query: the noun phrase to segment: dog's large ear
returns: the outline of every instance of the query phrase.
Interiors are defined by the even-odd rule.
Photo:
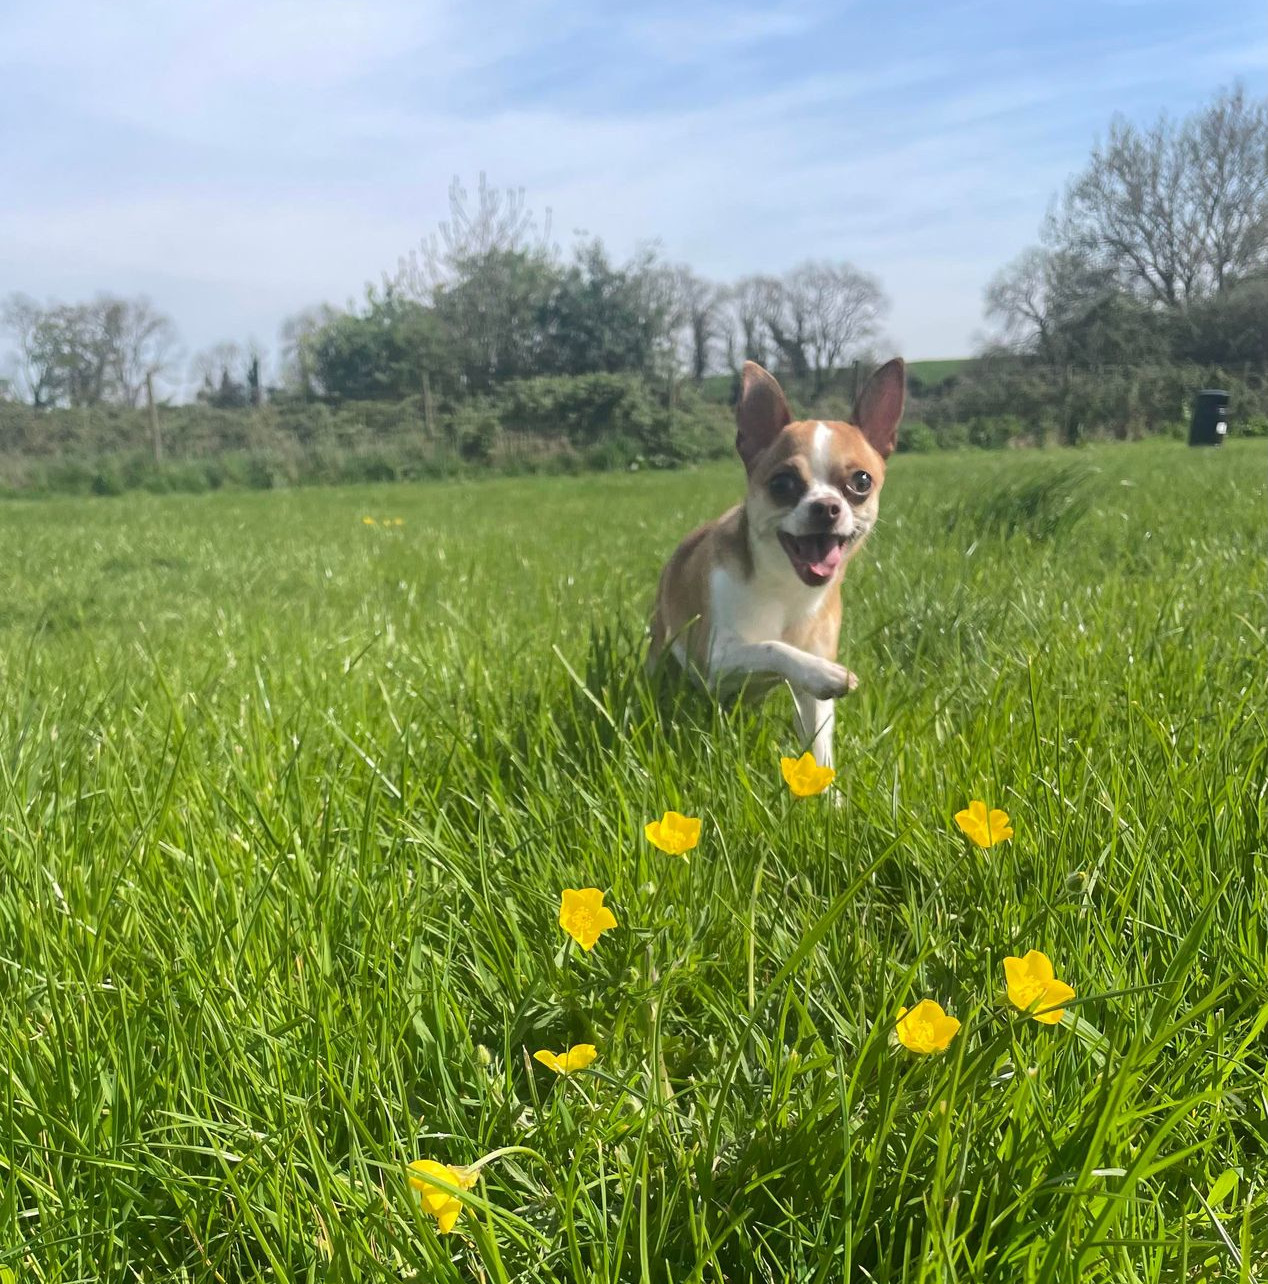
[[[746,361],[743,367],[740,396],[736,408],[737,433],[736,448],[747,469],[751,469],[753,462],[773,441],[787,424],[792,421],[792,415],[784,394],[777,381],[763,367],[752,361]]]
[[[906,387],[905,362],[900,358],[894,358],[873,373],[860,394],[854,410],[854,421],[874,449],[884,458],[888,458],[896,446],[897,429],[903,413]]]

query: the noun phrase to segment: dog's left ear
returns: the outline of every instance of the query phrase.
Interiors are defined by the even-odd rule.
[[[897,428],[903,414],[906,386],[905,362],[900,358],[894,358],[873,373],[860,394],[854,410],[854,422],[877,452],[886,460],[896,447]]]
[[[792,420],[792,414],[780,385],[771,374],[756,362],[746,361],[743,366],[740,397],[736,407],[737,434],[736,447],[747,469],[751,470],[754,461]]]

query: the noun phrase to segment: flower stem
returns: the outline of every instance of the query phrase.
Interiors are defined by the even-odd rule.
[[[512,1145],[499,1148],[483,1156],[471,1164],[466,1166],[466,1172],[471,1175],[478,1173],[484,1166],[510,1154],[522,1154],[533,1157],[543,1164],[549,1170],[550,1166],[541,1154],[528,1147]]]

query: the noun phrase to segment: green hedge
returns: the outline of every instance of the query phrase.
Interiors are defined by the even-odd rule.
[[[314,483],[405,480],[490,469],[508,472],[552,472],[635,467],[672,467],[730,453],[735,432],[729,410],[705,403],[691,387],[658,388],[632,376],[598,374],[519,381],[435,415],[429,425],[418,397],[396,402],[357,402],[335,407],[320,402],[278,401],[253,410],[224,410],[198,405],[160,408],[162,463],[155,460],[147,413],[113,407],[40,411],[14,403],[0,403],[0,491],[115,494],[134,489],[200,491],[225,487],[269,488]]]
[[[155,464],[147,413],[113,407],[44,411],[0,401],[0,491],[115,494],[134,489],[197,491],[226,487],[267,488],[315,483],[405,480],[487,470],[506,472],[577,472],[589,469],[664,468],[731,455],[735,436],[732,413],[690,384],[655,384],[631,375],[594,374],[517,380],[427,417],[420,399],[332,404],[280,399],[257,409],[223,410],[200,404],[159,409],[164,460]],[[1096,371],[1056,371],[1016,362],[980,360],[964,378],[949,377],[934,394],[913,386],[898,445],[901,451],[1022,446],[1106,437],[1185,436],[1195,388],[1225,386],[1231,393],[1233,435],[1268,436],[1268,382],[1263,375],[1188,366]],[[799,413],[822,418],[849,418],[850,409],[840,389],[816,400],[796,398]]]

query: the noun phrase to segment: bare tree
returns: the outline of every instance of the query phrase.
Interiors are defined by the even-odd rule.
[[[246,390],[241,378],[245,363],[243,349],[236,342],[224,341],[196,354],[191,364],[190,377],[195,387],[196,399],[217,405],[240,405],[246,402]]]
[[[745,360],[751,360],[763,365],[769,364],[769,338],[763,319],[767,295],[773,284],[769,278],[758,276],[746,276],[737,281],[726,294],[727,311],[730,324],[728,336],[728,363],[737,374]]]
[[[1178,307],[1188,299],[1201,270],[1202,252],[1199,240],[1188,233],[1180,202],[1183,185],[1182,158],[1174,125],[1164,116],[1152,129],[1142,132],[1120,117],[1112,123],[1108,141],[1095,149],[1087,169],[1072,182],[1048,239],[1113,271],[1123,287],[1165,306]]]
[[[1055,365],[1069,360],[1068,341],[1090,315],[1123,293],[1111,269],[1069,249],[1047,249],[1036,246],[1026,250],[992,278],[985,291],[985,312],[998,328],[998,340],[1013,351],[1036,355]]]
[[[35,408],[44,408],[56,403],[60,389],[60,371],[59,352],[48,311],[27,295],[16,292],[8,297],[0,311],[0,322],[16,344],[15,358],[19,391],[27,397]]]
[[[119,325],[119,310],[116,302],[102,297],[92,303],[54,306],[47,314],[51,338],[56,348],[59,390],[72,407],[97,406],[110,398],[112,368]]]
[[[877,279],[847,262],[823,261],[804,262],[780,280],[767,277],[751,278],[745,283],[747,304],[753,308],[785,369],[794,379],[813,376],[814,392],[821,392],[832,372],[855,354],[875,335],[889,303]]]
[[[449,190],[449,218],[399,263],[396,277],[384,281],[385,292],[433,307],[452,338],[465,385],[479,391],[498,379],[532,372],[537,346],[535,318],[546,304],[556,281],[558,254],[550,242],[550,211],[540,221],[527,205],[523,189],[492,187],[481,173],[474,203],[458,178],[454,177]]]
[[[1058,209],[1050,219],[1044,236],[1050,246],[1083,258],[1112,275],[1120,287],[1149,302],[1174,310],[1224,288],[1227,282],[1260,270],[1268,263],[1268,103],[1250,103],[1237,88],[1179,125],[1163,114],[1152,127],[1143,131],[1120,117],[1112,122],[1107,140],[1095,148],[1086,169],[1072,180]]]
[[[96,305],[102,312],[112,351],[110,361],[114,398],[135,409],[140,402],[147,380],[161,374],[171,366],[177,355],[179,336],[171,318],[155,309],[148,298],[140,296],[130,300],[113,299],[105,295]]]
[[[1249,101],[1239,85],[1187,122],[1181,141],[1185,163],[1185,206],[1191,221],[1190,233],[1201,239],[1208,287],[1221,294],[1231,285],[1268,265],[1268,100]]]
[[[313,346],[320,332],[341,314],[326,304],[306,309],[286,319],[280,329],[281,363],[281,378],[283,385],[304,398],[320,395],[323,390],[319,388]]]
[[[1033,245],[995,274],[986,287],[984,306],[987,317],[998,326],[1001,340],[1006,345],[1022,352],[1045,346],[1050,330],[1047,306],[1047,295],[1049,253]]]
[[[693,380],[699,382],[709,370],[712,344],[720,336],[723,322],[722,309],[724,295],[719,287],[699,276],[687,265],[680,265],[673,270],[674,305],[671,317],[671,326],[684,333],[687,364]]]
[[[877,279],[847,262],[806,262],[791,274],[787,283],[788,292],[800,302],[800,310],[808,319],[806,340],[814,375],[815,394],[822,390],[832,372],[877,334],[881,318],[888,309],[888,301]]]
[[[550,241],[551,213],[547,208],[539,228],[537,217],[527,206],[524,188],[495,189],[490,185],[484,172],[480,172],[474,209],[468,193],[456,175],[449,187],[449,219],[441,222],[436,233],[424,238],[416,249],[400,260],[396,277],[384,284],[391,289],[399,289],[414,298],[429,302],[436,289],[469,271],[469,265],[492,256],[523,253],[548,258],[555,257]]]
[[[164,371],[175,354],[176,330],[170,319],[155,310],[146,298],[127,300],[104,294],[89,303],[39,305],[25,295],[12,295],[3,308],[3,323],[16,340],[20,378],[26,392],[36,407],[64,403],[85,407],[109,401],[136,407],[146,386],[146,379]]]
[[[772,343],[782,365],[793,378],[804,378],[810,371],[810,359],[808,354],[810,322],[807,298],[792,285],[791,277],[784,280],[768,277],[762,277],[758,305],[762,324]]]

